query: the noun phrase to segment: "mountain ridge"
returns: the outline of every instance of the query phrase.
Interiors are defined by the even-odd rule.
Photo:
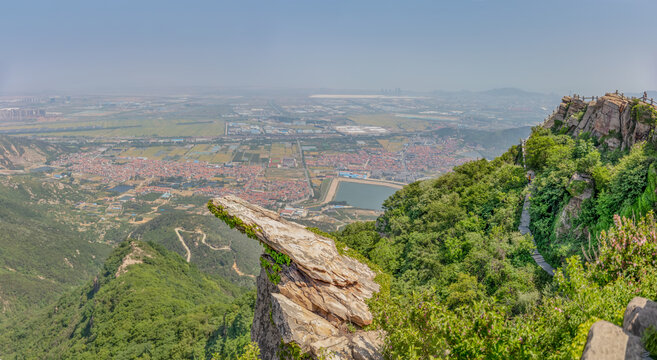
[[[188,264],[178,255],[152,243],[125,241],[114,250],[105,263],[102,273],[92,281],[68,293],[59,300],[28,319],[18,319],[4,326],[13,330],[0,332],[0,355],[4,359],[33,358],[78,358],[87,359],[142,358],[209,358],[215,353],[236,356],[248,342],[249,325],[241,319],[252,314],[253,293],[249,294],[225,282],[221,285],[207,278],[192,264]]]

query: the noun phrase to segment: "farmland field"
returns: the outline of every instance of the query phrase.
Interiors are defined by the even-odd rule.
[[[223,135],[225,123],[221,120],[195,121],[183,119],[98,119],[100,120],[70,121],[58,121],[16,126],[0,127],[0,131],[11,131],[18,134],[45,134],[53,136],[90,136],[113,137],[127,137],[131,136],[140,137],[146,136],[163,137],[208,136]]]
[[[266,178],[291,179],[304,179],[305,177],[303,169],[298,169],[300,168],[295,169],[275,168],[266,168]]]
[[[387,151],[390,152],[397,152],[402,150],[403,148],[404,143],[408,142],[408,138],[404,137],[389,137],[391,138],[383,139],[379,139],[377,140],[380,145]]]
[[[430,129],[430,122],[424,120],[403,118],[388,114],[374,114],[370,115],[355,115],[348,118],[358,125],[371,126],[378,126],[389,129],[392,131],[418,131]]]

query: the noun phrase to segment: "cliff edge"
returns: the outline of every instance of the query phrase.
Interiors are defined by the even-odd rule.
[[[297,358],[306,353],[311,358],[344,359],[381,359],[382,334],[377,331],[366,331],[362,328],[372,323],[372,315],[366,303],[379,289],[379,285],[374,281],[375,273],[367,266],[351,258],[340,254],[333,240],[310,231],[300,225],[284,220],[275,213],[252,204],[234,196],[228,196],[215,199],[208,204],[210,211],[233,227],[264,244],[265,252],[261,258],[261,271],[257,281],[257,299],[251,337],[260,347],[262,359]]]

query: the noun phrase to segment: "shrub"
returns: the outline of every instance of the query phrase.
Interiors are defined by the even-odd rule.
[[[653,326],[649,326],[646,330],[643,335],[642,340],[646,349],[650,354],[651,357],[653,358],[657,357],[657,330]]]
[[[634,99],[632,104],[631,113],[632,118],[636,121],[653,126],[657,123],[657,110],[651,105],[641,102],[637,99]]]
[[[614,227],[601,233],[599,241],[599,255],[595,264],[597,272],[596,274],[599,281],[606,282],[622,277],[632,281],[641,282],[648,268],[657,266],[657,229],[653,213],[649,212],[646,216],[637,222],[617,215],[614,216]]]

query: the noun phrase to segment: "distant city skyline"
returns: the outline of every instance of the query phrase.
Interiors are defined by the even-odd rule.
[[[597,95],[617,89],[629,93],[657,89],[657,24],[654,20],[657,4],[655,0],[598,0],[534,2],[517,0],[499,1],[477,0],[453,1],[263,1],[215,2],[121,1],[109,2],[67,1],[6,1],[0,12],[0,39],[4,47],[0,59],[0,94],[46,92],[93,93],[131,91],[150,89],[216,88],[346,89],[420,91],[478,91],[510,87],[539,92],[560,94],[572,92]]]

